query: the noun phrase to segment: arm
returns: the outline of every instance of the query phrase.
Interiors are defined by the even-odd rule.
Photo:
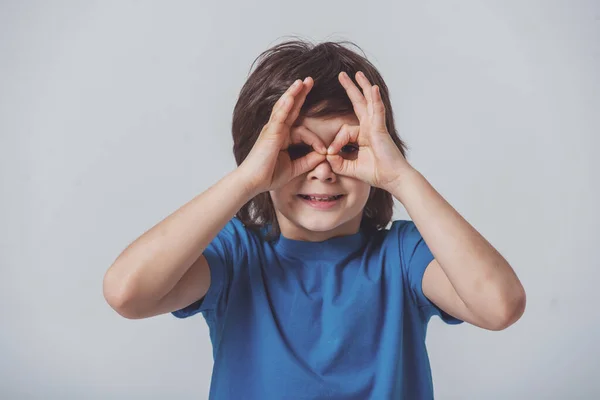
[[[372,84],[363,72],[356,72],[356,80],[362,89],[362,93],[345,72],[340,72],[339,79],[351,101],[359,121],[359,126],[343,127],[329,147],[327,158],[336,173],[356,178],[392,193],[405,207],[435,258],[425,270],[422,286],[425,296],[445,312],[475,325],[493,330],[503,329],[518,320],[524,311],[526,299],[523,287],[509,264],[470,224],[457,213],[420,173],[410,166],[400,149],[391,138],[386,121],[386,109],[379,86]],[[356,158],[347,160],[337,154],[348,141],[359,144],[359,151]]]
[[[125,249],[105,274],[103,286],[104,298],[117,312],[127,318],[144,318],[180,309],[205,296],[210,286],[210,272],[206,258],[202,254],[205,249],[243,205],[260,193],[275,189],[313,168],[325,159],[324,145],[315,133],[299,128],[291,129],[314,82],[311,77],[295,81],[274,105],[269,120],[260,133],[250,152],[239,167],[207,190],[190,201],[140,237]],[[292,160],[286,150],[290,144],[303,142],[320,150]]]
[[[205,295],[210,285],[210,273],[206,260],[202,255],[203,250],[234,215],[254,195],[248,190],[243,190],[247,181],[237,169],[177,210],[137,239],[122,252],[105,274],[103,285],[104,297],[111,307],[124,317],[131,318],[144,318],[172,311],[186,306]]]
[[[426,269],[422,284],[424,294],[435,304],[446,312],[469,323],[489,330],[501,330],[516,322],[525,311],[526,297],[524,289],[512,268],[490,243],[471,226],[429,183],[418,171],[409,168],[389,190],[404,206],[435,257]]]

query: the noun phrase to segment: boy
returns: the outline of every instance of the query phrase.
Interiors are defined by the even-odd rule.
[[[387,88],[376,68],[363,57],[336,43],[324,43],[313,47],[298,40],[281,44],[260,55],[261,61],[242,89],[233,115],[234,152],[238,168],[166,218],[127,247],[106,273],[103,290],[108,303],[125,318],[143,318],[170,312],[180,319],[201,312],[209,325],[214,361],[210,399],[433,399],[433,385],[425,343],[426,325],[433,314],[454,325],[465,321],[485,329],[501,330],[520,319],[525,307],[525,291],[508,262],[438,194],[428,181],[406,161],[404,145],[395,130]],[[403,204],[413,221],[391,221],[393,197]],[[307,78],[288,85],[298,76]]]

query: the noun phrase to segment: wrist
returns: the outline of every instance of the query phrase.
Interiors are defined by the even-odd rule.
[[[403,194],[406,193],[408,187],[415,184],[415,180],[424,179],[424,177],[419,173],[421,172],[410,166],[403,169],[401,173],[398,174],[396,178],[387,185],[386,190],[402,203],[403,201]]]
[[[234,170],[230,173],[231,179],[235,182],[235,186],[240,189],[244,196],[249,201],[257,195],[265,191],[259,187],[254,181],[254,177],[252,173],[247,173],[246,169],[241,165]]]

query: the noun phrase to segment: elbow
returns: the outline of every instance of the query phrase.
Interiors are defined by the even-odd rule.
[[[121,316],[128,319],[137,319],[141,318],[139,314],[135,312],[134,306],[135,302],[135,298],[132,294],[132,290],[128,288],[129,286],[124,278],[120,277],[109,268],[104,277],[103,284],[103,296],[108,305]]]
[[[525,311],[526,305],[526,293],[521,285],[516,292],[505,298],[498,307],[499,310],[496,317],[491,325],[488,329],[495,331],[500,331],[506,329],[515,323],[521,318]]]

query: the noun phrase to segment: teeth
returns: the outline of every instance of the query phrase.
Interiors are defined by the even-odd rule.
[[[302,195],[303,198],[308,199],[312,201],[330,201],[335,200],[341,197],[341,195],[332,196],[326,197],[318,197]]]

